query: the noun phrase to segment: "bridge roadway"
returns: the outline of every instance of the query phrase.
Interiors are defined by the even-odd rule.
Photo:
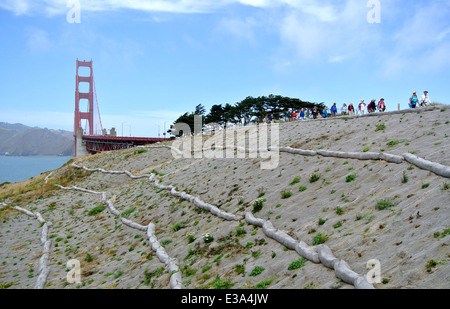
[[[86,147],[86,151],[90,154],[93,154],[105,151],[109,151],[116,150],[132,148],[138,146],[150,144],[171,140],[174,138],[157,138],[135,137],[123,137],[101,136],[94,136],[82,135],[83,143]]]

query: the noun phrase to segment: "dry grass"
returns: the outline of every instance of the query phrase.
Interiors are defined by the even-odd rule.
[[[0,201],[4,201],[9,200],[9,202],[18,205],[25,205],[36,198],[51,194],[58,188],[54,185],[57,184],[64,186],[71,184],[83,179],[91,174],[91,172],[79,169],[75,169],[70,166],[71,161],[69,161],[59,169],[57,171],[56,175],[52,175],[48,181],[48,185],[44,179],[51,173],[47,172],[22,182],[0,185]]]

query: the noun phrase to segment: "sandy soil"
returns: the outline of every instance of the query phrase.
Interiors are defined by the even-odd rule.
[[[306,260],[301,268],[290,269],[293,262],[300,259],[300,255],[265,235],[261,228],[249,224],[244,218],[246,212],[252,212],[256,199],[262,199],[262,209],[253,216],[267,220],[293,238],[313,246],[313,239],[318,233],[329,236],[325,242],[337,258],[345,261],[357,274],[368,274],[367,262],[372,259],[380,261],[382,282],[373,284],[376,289],[410,288],[450,288],[450,234],[450,179],[419,168],[407,162],[397,164],[379,160],[362,160],[280,153],[278,166],[270,170],[261,170],[261,158],[236,158],[211,159],[175,158],[169,148],[149,148],[141,152],[134,149],[104,153],[74,160],[80,166],[118,171],[128,170],[135,176],[157,172],[158,183],[173,186],[238,217],[239,221],[227,221],[153,185],[148,178],[132,179],[126,175],[91,172],[72,181],[67,185],[105,193],[123,217],[142,225],[155,224],[157,238],[169,256],[176,259],[181,273],[183,287],[193,289],[226,287],[243,289],[258,287],[277,289],[331,288],[354,289],[352,285],[340,280],[332,269]],[[51,244],[48,262],[49,273],[44,288],[121,289],[168,289],[171,275],[152,249],[145,232],[129,227],[106,209],[94,215],[88,214],[93,208],[104,205],[100,196],[79,191],[56,189],[32,198],[9,197],[2,201],[0,229],[0,285],[14,289],[34,288],[38,275],[38,262],[43,253],[40,241],[42,226],[37,219],[12,209],[16,205],[33,212],[39,212],[46,221],[51,223],[48,234]],[[433,110],[362,117],[280,123],[280,146],[311,150],[329,150],[347,152],[380,152],[398,155],[412,153],[427,160],[450,166],[450,109],[438,108]],[[69,283],[67,261],[78,259],[81,265],[81,283]],[[77,168],[67,165],[51,173],[48,186],[52,186],[66,173]],[[390,198],[395,206],[382,210],[376,208],[377,201]],[[202,239],[205,233],[212,235],[214,241],[207,243]],[[14,184],[0,187],[0,194],[8,191]],[[318,181],[310,182],[311,174],[321,174]],[[39,176],[43,187],[48,173]],[[282,197],[282,190],[291,192],[289,197]]]

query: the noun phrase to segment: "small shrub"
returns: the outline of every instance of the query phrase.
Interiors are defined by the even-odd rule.
[[[209,243],[213,241],[214,239],[212,235],[208,233],[206,233],[202,235],[202,237],[205,243]]]
[[[246,230],[243,228],[239,228],[239,226],[236,230],[236,236],[239,237],[239,236],[244,235],[246,234]]]
[[[311,174],[309,179],[310,183],[313,183],[319,180],[321,176],[321,174],[319,173],[314,173],[312,174]]]
[[[288,266],[288,270],[293,270],[298,269],[304,266],[305,264],[305,260],[302,256],[300,259],[294,261]]]
[[[93,261],[93,256],[91,254],[87,253],[85,259],[85,260],[89,262],[92,261]]]
[[[97,206],[90,210],[88,213],[89,216],[92,216],[102,212],[106,207],[105,205],[100,205],[98,206]]]
[[[171,239],[164,239],[166,240],[162,240],[161,243],[162,247],[164,247],[169,244],[173,242],[172,241]]]
[[[318,224],[319,226],[324,224],[328,219],[325,219],[319,218]]]
[[[148,150],[144,148],[139,148],[133,152],[135,153],[133,154],[137,154],[146,153]]]
[[[351,174],[346,177],[346,181],[347,183],[352,181],[355,180],[356,176],[355,174]]]
[[[400,143],[400,142],[396,140],[397,141],[391,141],[387,143],[388,144],[386,145],[391,147],[396,145]]]
[[[325,233],[324,234],[320,233],[319,233],[315,236],[314,236],[312,244],[314,245],[318,245],[324,243],[328,240],[329,236]]]
[[[334,227],[335,229],[341,227],[342,225],[342,221],[338,221],[337,223],[333,225],[333,229]]]
[[[362,219],[366,219],[369,223],[375,216],[371,213],[368,213],[364,214],[358,214],[356,215],[356,219],[357,221]]]
[[[185,222],[181,221],[183,222],[178,222],[173,225],[172,228],[173,231],[176,232],[184,228],[185,226]]]
[[[253,208],[252,212],[255,213],[256,213],[262,210],[263,205],[266,200],[264,199],[257,198],[259,199],[255,200],[253,204]]]
[[[149,286],[149,284],[152,288],[154,287],[156,278],[160,277],[164,272],[164,267],[160,267],[155,270],[150,272],[147,270],[144,271],[144,279],[141,281],[143,285]]]
[[[283,190],[282,192],[281,190],[281,195],[282,199],[284,199],[288,198],[292,196],[292,192],[289,190]]]
[[[256,276],[262,273],[265,269],[264,267],[259,266],[255,266],[255,268],[251,271],[250,276]]]
[[[217,275],[215,279],[212,284],[215,289],[229,289],[233,287],[234,285],[234,283],[231,283],[230,277],[225,280],[224,281],[220,279],[221,278]]]
[[[379,210],[383,210],[389,208],[394,207],[399,204],[397,203],[399,202],[395,203],[391,198],[383,198],[385,199],[378,200],[375,207]]]
[[[341,215],[345,212],[344,211],[339,205],[336,207],[336,214]]]
[[[403,173],[403,174],[401,178],[401,183],[407,183],[409,178],[408,177],[408,176],[404,170]]]
[[[129,217],[130,214],[135,211],[135,207],[129,207],[129,208],[122,212],[121,215],[123,217]]]
[[[381,124],[376,124],[375,127],[376,125],[376,130],[374,131],[381,131],[386,129],[386,125],[383,123]]]
[[[269,278],[265,279],[258,283],[252,288],[256,289],[264,289],[269,285],[272,283],[273,279],[272,278]]]
[[[300,192],[302,192],[308,189],[307,188],[306,186],[300,186],[299,189]]]
[[[193,233],[188,233],[187,235],[188,243],[190,243],[194,242],[196,238],[195,239],[195,234]]]
[[[238,265],[234,265],[233,268],[237,274],[239,274],[245,276],[245,265],[241,265],[237,264]]]
[[[300,182],[300,177],[298,177],[294,178],[294,180],[289,184],[292,185],[296,184]]]
[[[434,234],[434,238],[444,238],[445,236],[450,235],[450,228],[446,228],[448,229],[443,229],[445,230],[441,233],[439,232],[435,232]]]

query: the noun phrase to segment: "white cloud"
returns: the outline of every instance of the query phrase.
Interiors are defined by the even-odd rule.
[[[365,50],[375,45],[378,40],[378,32],[374,26],[366,22],[367,9],[364,2],[353,0],[347,0],[344,5],[336,6],[332,6],[331,2],[322,4],[322,6],[315,4],[311,1],[299,1],[305,6],[297,4],[294,10],[290,10],[281,21],[280,28],[280,36],[285,49],[296,51],[293,56],[296,60],[301,62],[320,61],[339,62],[363,55]]]
[[[0,3],[0,8],[1,8],[12,11],[13,13],[17,15],[21,15],[28,14],[32,7],[32,2],[28,0],[2,0]]]
[[[411,13],[403,15],[398,29],[394,30],[390,40],[389,52],[385,54],[384,65],[383,70],[386,76],[397,76],[409,72],[413,72],[417,74],[428,74],[450,68],[450,26],[448,22],[448,17],[450,13],[450,4],[439,1],[431,2],[427,6],[411,8]]]

